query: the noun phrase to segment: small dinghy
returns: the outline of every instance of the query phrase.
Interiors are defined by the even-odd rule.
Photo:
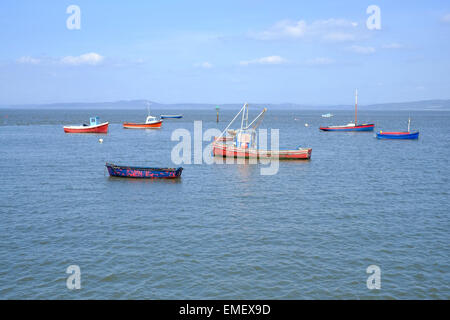
[[[410,132],[410,119],[408,119],[408,131],[404,132],[385,132],[381,131],[376,134],[377,139],[418,139],[419,135],[419,131]]]
[[[183,167],[175,168],[161,168],[139,167],[135,167],[115,165],[110,163],[105,163],[107,168],[110,176],[114,177],[135,178],[144,178],[148,179],[161,178],[172,179],[180,177],[183,170]]]
[[[90,119],[90,123],[89,125],[85,124],[76,126],[64,126],[64,132],[67,133],[107,133],[108,129],[109,122],[100,123],[99,121],[99,117],[91,117]]]

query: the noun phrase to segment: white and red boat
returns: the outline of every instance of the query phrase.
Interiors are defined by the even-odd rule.
[[[310,159],[312,150],[311,148],[300,148],[293,150],[269,150],[259,149],[257,146],[257,138],[256,129],[261,122],[264,114],[267,110],[266,108],[248,125],[248,104],[244,104],[242,108],[222,133],[219,137],[214,137],[213,148],[213,155],[219,157],[245,158],[250,159],[268,159],[291,160],[301,160]],[[237,130],[228,130],[228,129],[241,113],[242,115],[241,128]],[[223,135],[227,132],[227,136]]]
[[[148,115],[145,123],[131,123],[127,122],[123,123],[123,127],[127,129],[156,129],[161,128],[163,120],[157,120],[156,117]]]
[[[88,126],[87,124],[72,126],[64,126],[64,132],[67,133],[101,133],[105,134],[108,132],[108,128],[109,122],[100,123],[99,121],[99,117],[91,117],[90,119],[90,123]]]
[[[150,115],[150,108],[151,103],[147,101],[146,103],[148,112],[147,117],[145,123],[133,123],[127,122],[123,123],[123,128],[128,129],[157,129],[161,128],[163,121],[164,120],[159,119],[159,120],[155,117]]]

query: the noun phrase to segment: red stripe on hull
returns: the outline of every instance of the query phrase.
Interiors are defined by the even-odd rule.
[[[135,123],[123,123],[123,127],[125,128],[132,129],[141,129],[156,128],[160,128],[162,124],[162,120],[158,122],[149,124],[141,123],[143,124]]]
[[[385,135],[383,134],[389,135],[387,134],[392,135],[407,135],[412,133],[410,132],[386,132],[382,131],[384,132],[380,132],[378,133]]]
[[[318,129],[323,130],[349,130],[365,128],[373,128],[374,126],[374,124],[371,124],[367,125],[360,125],[351,127],[347,126],[341,126],[343,127],[338,126],[330,127],[321,127]]]

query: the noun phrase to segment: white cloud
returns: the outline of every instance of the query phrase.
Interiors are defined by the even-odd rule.
[[[24,56],[17,59],[17,61],[18,63],[23,64],[38,64],[42,61],[40,59],[34,58],[30,56]]]
[[[241,60],[240,65],[246,66],[252,64],[280,64],[285,63],[288,61],[287,60],[279,56],[267,56],[269,57],[264,57],[252,60],[242,61]]]
[[[355,22],[344,19],[332,19],[320,20],[316,20],[308,24],[306,21],[302,20],[297,21],[287,20],[282,20],[276,23],[271,27],[264,31],[251,34],[252,37],[261,40],[297,39],[309,38],[335,42],[340,42],[355,41],[359,37],[360,31],[358,28],[359,24]]]
[[[356,53],[361,54],[372,54],[376,52],[375,48],[371,47],[360,46],[358,45],[354,45],[350,47],[350,50]]]
[[[313,66],[324,65],[329,65],[334,63],[335,62],[333,59],[325,57],[316,57],[318,58],[311,59],[306,61],[306,64],[309,65]]]
[[[198,67],[208,69],[212,68],[214,66],[209,62],[204,62],[200,63],[197,63],[193,66]]]
[[[86,53],[88,54],[83,54],[79,56],[69,56],[63,57],[60,61],[61,63],[71,65],[81,65],[85,64],[92,65],[96,65],[102,62],[104,58],[104,57],[96,53]]]
[[[324,40],[327,40],[333,42],[338,42],[355,41],[356,39],[356,35],[350,33],[338,32],[330,32],[332,33],[325,34],[323,37]]]
[[[447,14],[442,17],[442,21],[448,23],[450,23],[450,13]]]
[[[305,35],[307,26],[305,21],[302,20],[298,21],[283,20],[276,23],[270,28],[267,30],[257,34],[255,34],[255,37],[264,40],[270,40],[282,38],[300,38]]]
[[[400,49],[404,47],[402,44],[396,43],[390,43],[382,45],[382,48],[385,49]]]

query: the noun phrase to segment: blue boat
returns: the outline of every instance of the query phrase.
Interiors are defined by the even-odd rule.
[[[176,168],[161,168],[139,167],[135,167],[123,166],[115,165],[110,163],[106,163],[106,166],[111,177],[115,177],[136,178],[145,178],[149,179],[156,178],[164,178],[171,179],[180,177],[183,169],[182,167]]]
[[[179,119],[183,117],[183,115],[179,114],[175,114],[177,115],[160,115],[160,118],[163,119]]]
[[[414,132],[385,132],[381,131],[376,134],[376,135],[378,139],[418,139],[419,135],[419,133],[418,131]]]
[[[418,139],[419,135],[419,131],[410,132],[410,124],[411,120],[409,118],[408,120],[408,131],[404,132],[385,132],[381,131],[375,134],[378,139]]]

